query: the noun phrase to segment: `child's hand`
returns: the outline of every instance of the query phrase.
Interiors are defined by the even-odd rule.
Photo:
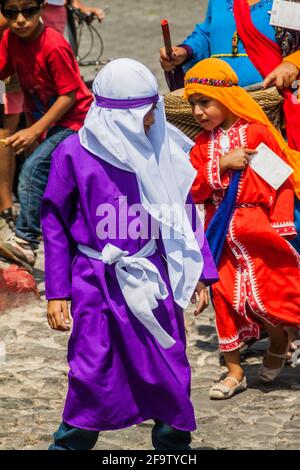
[[[187,57],[187,50],[181,47],[173,47],[172,50],[173,51],[171,60],[168,56],[164,47],[160,49],[160,59],[161,67],[166,71],[170,71],[174,70],[176,66],[181,64],[185,61]]]
[[[31,127],[28,128],[20,131],[19,131],[7,138],[7,145],[10,145],[17,155],[22,153],[32,145],[38,139],[40,135]]]
[[[221,174],[229,169],[236,170],[244,170],[248,164],[249,157],[257,152],[255,151],[257,150],[241,147],[243,148],[238,148],[231,151],[226,154],[220,158],[220,162],[219,162]]]
[[[196,310],[194,311],[194,315],[197,316],[198,315],[209,306],[209,299],[208,292],[207,288],[203,282],[199,281],[197,284],[196,288],[191,300],[192,303],[195,304],[197,303]],[[197,299],[198,296],[198,301]]]
[[[62,331],[66,331],[70,330],[70,319],[67,300],[52,300],[48,301],[47,314],[48,323],[51,328],[57,330]]]

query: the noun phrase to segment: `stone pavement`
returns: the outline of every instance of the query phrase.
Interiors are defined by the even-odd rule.
[[[265,344],[261,342],[244,357],[249,387],[247,391],[225,401],[210,401],[208,395],[209,388],[218,377],[222,370],[219,366],[219,360],[212,308],[195,321],[191,310],[186,311],[187,327],[189,331],[188,354],[192,367],[192,397],[197,417],[198,429],[193,435],[192,447],[196,449],[300,449],[300,367],[286,367],[282,375],[273,386],[260,385],[256,376],[258,367]],[[40,301],[34,302],[0,316],[0,449],[46,449],[51,440],[51,434],[58,426],[66,392],[67,377],[66,351],[68,335],[49,329],[45,318],[46,305],[43,290],[42,251],[35,274],[42,297]],[[152,422],[146,422],[140,425],[123,430],[103,433],[99,439],[96,449],[108,450],[151,449],[150,437]]]
[[[104,51],[102,59],[125,57],[135,58],[148,66],[155,75],[158,81],[161,93],[167,93],[167,88],[163,72],[159,62],[159,50],[163,45],[160,21],[166,17],[169,21],[172,41],[173,45],[180,44],[187,35],[191,33],[194,28],[195,23],[202,21],[206,12],[207,0],[185,0],[184,4],[181,0],[84,0],[85,4],[104,7],[107,3],[109,10],[107,16],[102,24],[97,27],[104,41]],[[95,76],[95,67],[84,67],[81,72],[90,79]],[[82,52],[87,51],[89,43],[89,36],[86,30],[83,35]]]

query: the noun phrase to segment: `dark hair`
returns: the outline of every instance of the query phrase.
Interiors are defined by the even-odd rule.
[[[45,3],[46,0],[33,0],[37,5],[41,5]],[[4,7],[8,0],[0,0],[0,6],[3,7]]]

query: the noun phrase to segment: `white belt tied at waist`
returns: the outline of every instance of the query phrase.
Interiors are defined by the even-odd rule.
[[[115,263],[115,270],[117,279],[123,295],[128,306],[133,314],[155,338],[163,348],[167,349],[173,346],[176,342],[161,326],[152,312],[158,305],[157,300],[166,299],[169,295],[165,284],[156,266],[146,258],[155,253],[157,248],[155,240],[150,240],[143,248],[134,255],[128,256],[129,252],[120,250],[119,248],[109,243],[104,248],[101,252],[80,244],[77,246],[80,252],[93,259],[100,260],[105,264],[111,265]]]

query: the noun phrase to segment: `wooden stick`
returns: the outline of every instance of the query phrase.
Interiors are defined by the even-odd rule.
[[[184,75],[181,66],[176,66],[174,70],[165,73],[166,81],[171,92],[179,88],[183,88],[183,83]],[[173,59],[173,50],[171,40],[171,38],[168,21],[165,19],[161,21],[164,44],[166,50],[166,54],[171,62]]]
[[[165,19],[161,21],[161,24],[164,42],[166,53],[171,61],[172,58],[172,46],[170,32],[169,28],[169,24],[167,20]]]

